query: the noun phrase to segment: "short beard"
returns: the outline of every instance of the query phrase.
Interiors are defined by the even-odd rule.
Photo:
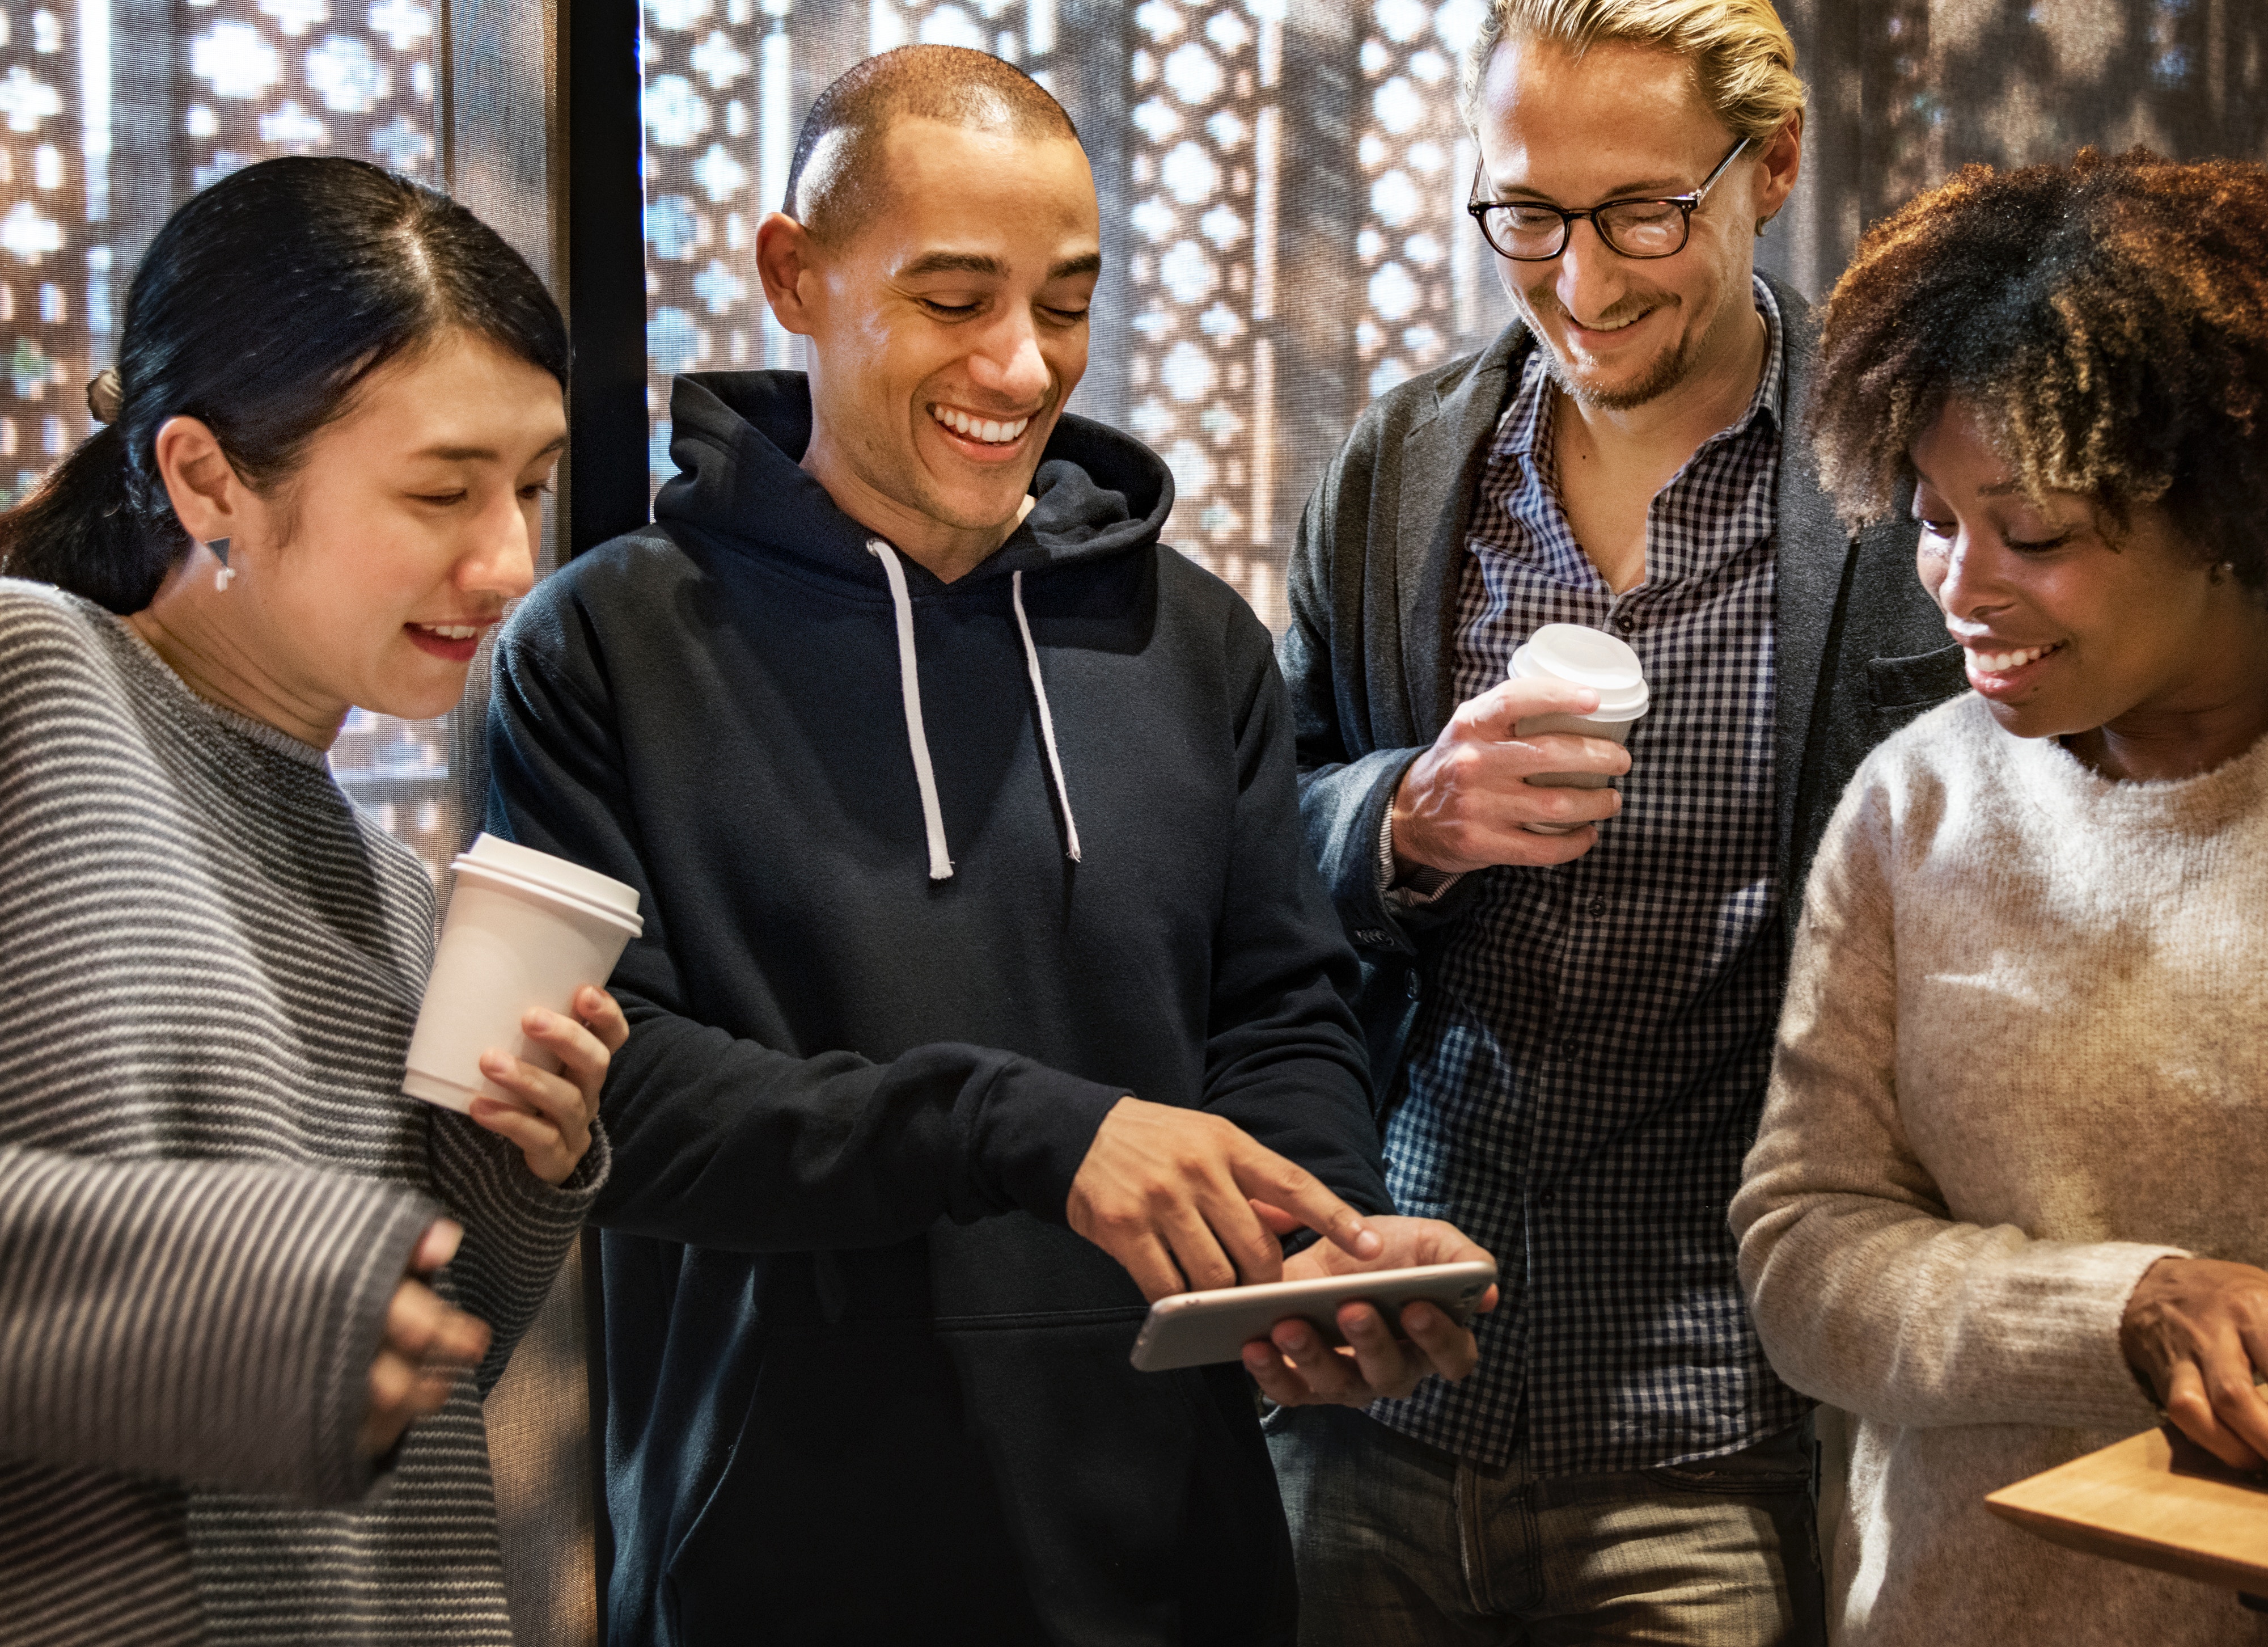
[[[1540,326],[1534,327],[1544,356],[1547,370],[1555,385],[1579,405],[1590,409],[1617,411],[1640,407],[1668,393],[1684,380],[1690,367],[1689,339],[1682,333],[1633,384],[1607,390],[1579,381],[1566,361],[1560,357]],[[1558,308],[1557,298],[1549,299]]]

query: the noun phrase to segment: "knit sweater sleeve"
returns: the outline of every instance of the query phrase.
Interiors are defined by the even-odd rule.
[[[453,1302],[490,1326],[490,1348],[475,1377],[484,1397],[501,1377],[512,1350],[532,1324],[608,1173],[611,1154],[602,1123],[593,1123],[591,1147],[565,1183],[555,1187],[533,1174],[517,1146],[454,1112],[435,1111],[429,1152],[436,1192],[466,1232],[442,1287]]]
[[[438,1209],[402,1186],[346,1175],[230,1160],[109,1160],[39,1148],[0,1147],[0,1453],[13,1460],[102,1468],[326,1503],[348,1503],[369,1488],[374,1470],[355,1450],[385,1312],[421,1230]]]
[[[2132,1428],[2148,1422],[2153,1407],[2122,1356],[2117,1328],[2126,1299],[2149,1264],[2181,1250],[2136,1243],[2040,1240],[2010,1223],[1990,1227],[1955,1220],[1902,1125],[1897,1081],[1899,1017],[1896,914],[1900,898],[1930,897],[1925,844],[1899,838],[1959,809],[1901,805],[1903,739],[1870,759],[1834,816],[1810,878],[1762,1127],[1731,1211],[1742,1276],[1760,1336],[1777,1371],[1796,1388],[1871,1419],[1907,1426],[2006,1423]]]
[[[375,1477],[355,1447],[386,1311],[420,1232],[438,1209],[413,1186],[343,1171],[188,1152],[169,1158],[169,1069],[160,1061],[117,1064],[112,1045],[131,1027],[116,1020],[147,971],[133,957],[163,927],[158,907],[205,918],[210,889],[168,853],[146,850],[149,824],[180,809],[158,766],[135,755],[136,726],[101,659],[90,618],[56,592],[0,580],[0,992],[9,1019],[0,1053],[0,1458],[59,1467],[88,1466],[333,1503],[357,1498]],[[188,1018],[232,1008],[201,997],[168,1002]],[[134,907],[139,925],[122,926],[120,907]]]

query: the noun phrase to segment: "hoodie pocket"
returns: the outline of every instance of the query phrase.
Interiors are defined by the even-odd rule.
[[[970,1430],[953,1362],[920,1322],[838,1327],[822,1336],[777,1336],[766,1344],[754,1399],[718,1484],[667,1563],[662,1602],[675,1644],[744,1642],[798,1647],[914,1640],[940,1647],[1040,1647],[1049,1640],[1034,1613],[993,1477]]]
[[[1290,1647],[1296,1610],[1288,1534],[1249,1385],[1239,1365],[1138,1373],[1128,1360],[1142,1312],[1110,1311],[1116,1318],[991,1322],[939,1334],[957,1366],[1040,1613],[1052,1638],[1083,1647]]]

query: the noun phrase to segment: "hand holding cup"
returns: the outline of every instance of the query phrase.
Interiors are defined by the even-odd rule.
[[[482,1053],[481,1073],[516,1101],[508,1103],[482,1093],[471,1098],[468,1113],[477,1124],[519,1146],[530,1171],[554,1186],[566,1181],[587,1151],[610,1057],[626,1042],[629,1028],[618,1004],[606,991],[586,985],[575,993],[572,1018],[541,1008],[530,1008],[519,1024],[525,1037],[560,1061],[557,1074],[495,1047]]]
[[[1630,757],[1616,742],[1566,732],[1520,733],[1521,724],[1544,716],[1585,717],[1599,708],[1596,691],[1562,682],[1513,678],[1460,705],[1436,742],[1405,772],[1394,800],[1391,834],[1396,862],[1462,874],[1497,865],[1550,865],[1578,858],[1597,842],[1595,824],[1620,809],[1621,795],[1611,788],[1545,787],[1529,782],[1531,777],[1580,772],[1597,774],[1602,783],[1629,770]]]
[[[1596,824],[1616,815],[1622,800],[1609,786],[1631,765],[1623,746],[1650,698],[1637,654],[1616,637],[1579,625],[1546,624],[1516,651],[1506,681],[1461,705],[1433,745],[1407,769],[1395,796],[1390,832],[1396,863],[1460,874],[1498,865],[1551,865],[1579,857],[1597,842]]]
[[[628,942],[642,930],[637,889],[567,860],[482,834],[454,861],[456,882],[408,1057],[402,1091],[464,1114],[520,1147],[530,1170],[547,1183],[563,1184],[586,1152],[610,1056],[624,1044],[629,1030],[619,1007],[601,988]]]

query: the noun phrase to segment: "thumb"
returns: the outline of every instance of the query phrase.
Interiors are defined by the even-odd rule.
[[[1482,735],[1499,742],[1515,736],[1518,722],[1530,717],[1551,714],[1588,715],[1598,708],[1598,693],[1593,689],[1550,679],[1513,678],[1506,680],[1471,700],[1468,705],[1474,727]]]

